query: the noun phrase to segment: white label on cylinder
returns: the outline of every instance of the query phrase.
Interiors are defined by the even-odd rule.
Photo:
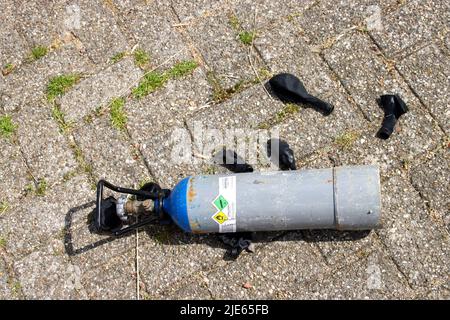
[[[219,193],[217,197],[212,202],[215,207],[217,211],[212,217],[219,225],[219,232],[221,233],[236,232],[236,176],[228,176],[224,177],[219,177]]]

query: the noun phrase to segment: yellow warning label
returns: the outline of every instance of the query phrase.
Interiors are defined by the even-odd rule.
[[[217,212],[212,218],[218,223],[221,224],[228,220],[228,218],[226,214],[221,211]]]

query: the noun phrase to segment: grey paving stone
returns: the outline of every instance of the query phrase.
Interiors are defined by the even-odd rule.
[[[398,66],[401,73],[405,76],[408,83],[417,93],[446,132],[450,134],[450,56],[436,45],[429,45],[409,56],[400,62]]]
[[[66,219],[72,210],[89,202],[95,199],[95,194],[87,180],[84,176],[76,176],[68,181],[47,190],[45,196],[30,195],[20,201],[13,204],[3,218],[0,227],[0,233],[6,240],[6,251],[17,259],[23,257],[42,245],[50,239],[55,239],[64,245],[64,234],[63,230],[66,223]]]
[[[300,233],[291,232],[274,241],[267,243],[265,247],[258,249],[255,253],[241,256],[237,260],[218,265],[204,277],[206,283],[214,299],[257,299],[292,298],[292,293],[314,279],[321,273],[329,270],[320,253],[312,244],[305,242]],[[247,283],[252,287],[247,289],[242,286]]]
[[[382,219],[383,227],[377,232],[387,248],[389,254],[406,277],[413,288],[417,290],[431,289],[439,286],[448,281],[450,244],[449,237],[442,227],[433,221],[417,191],[410,185],[408,180],[400,175],[394,175],[382,185],[382,202],[383,214]]]
[[[72,88],[72,90],[63,96],[60,101],[62,110],[66,115],[67,121],[79,120],[86,115],[94,111],[98,107],[107,105],[113,98],[128,95],[134,85],[137,84],[143,73],[140,69],[135,66],[131,58],[127,58],[119,62],[110,66],[99,73],[85,79]]]
[[[52,111],[50,107],[44,104],[38,103],[31,103],[23,106],[20,113],[15,114],[13,118],[18,127],[17,132],[17,138],[25,160],[35,179],[43,179],[50,186],[62,181],[66,175],[75,170],[78,165],[68,144],[64,136],[59,130],[57,123],[52,117]]]
[[[87,162],[92,165],[93,173],[98,179],[102,178],[116,185],[131,188],[135,188],[140,181],[148,180],[149,173],[141,159],[139,153],[135,150],[133,142],[130,141],[126,133],[113,127],[108,114],[99,118],[94,118],[92,122],[88,124],[82,123],[73,133],[76,141],[81,150],[84,157]],[[95,140],[95,144],[91,143]]]
[[[282,5],[276,2],[267,0],[258,1],[244,0],[232,1],[232,5],[237,17],[243,28],[250,30],[255,28],[257,29],[268,24],[275,22],[275,21],[288,16],[297,16],[303,13],[315,2],[314,0],[284,1]]]
[[[450,232],[450,202],[448,196],[450,189],[448,182],[448,178],[450,174],[450,157],[448,148],[438,153],[428,161],[414,165],[411,171],[411,180],[413,185],[427,201],[433,213],[436,214],[436,218],[445,224]]]
[[[126,33],[134,42],[137,47],[146,51],[150,57],[150,64],[148,68],[156,67],[165,62],[165,68],[176,62],[185,59],[189,59],[190,56],[188,48],[184,42],[181,35],[173,25],[178,22],[169,5],[164,2],[155,2],[151,5],[141,4],[130,9],[124,12],[121,16],[123,24],[127,26]],[[173,57],[170,62],[166,60]]]
[[[380,55],[376,47],[367,35],[357,32],[352,32],[342,37],[331,49],[325,50],[324,56],[326,60],[336,73],[346,89],[349,91],[355,101],[371,121],[382,119],[383,115],[375,100],[382,94],[391,93],[398,93],[407,103],[414,99],[407,86],[401,79],[399,75],[386,63]]]
[[[299,35],[297,28],[294,24],[288,21],[282,21],[275,27],[270,27],[261,31],[261,35],[257,40],[256,45],[270,69],[274,74],[286,72],[296,75],[304,84],[308,92],[334,105],[335,109],[330,116],[324,117],[318,112],[310,108],[299,107],[299,112],[289,115],[277,127],[280,131],[280,135],[288,141],[298,145],[297,151],[300,157],[310,154],[316,149],[330,143],[334,138],[350,128],[355,129],[365,126],[367,123],[358,109],[349,102],[344,88],[334,79],[327,65],[322,60],[318,54],[311,51],[303,36]]]
[[[85,47],[88,55],[96,64],[104,64],[108,62],[111,57],[120,52],[129,50],[127,40],[117,24],[117,18],[104,1],[97,1],[79,0],[75,3],[70,5],[70,9],[65,9],[70,11],[73,18],[69,22],[70,31],[78,37]],[[79,22],[73,23],[72,20],[76,21],[78,16],[80,17]]]
[[[361,259],[338,267],[333,267],[331,272],[321,274],[313,281],[300,288],[292,295],[298,299],[412,299],[414,292],[409,286],[406,280],[391,259],[382,248],[383,247],[379,244],[364,251]]]
[[[68,5],[63,1],[58,1],[48,2],[44,0],[33,0],[31,1],[17,3],[12,10],[16,23],[16,25],[20,33],[23,34],[30,47],[41,46],[50,46],[54,40],[61,36],[63,32],[67,30],[65,27],[65,21],[68,17],[65,10]]]
[[[5,300],[13,300],[18,298],[16,293],[14,292],[12,280],[9,274],[7,262],[0,255],[0,299]]]
[[[178,17],[182,23],[193,19],[197,19],[217,13],[219,11],[229,7],[229,1],[211,0],[188,1],[178,0],[171,0],[170,2]]]
[[[450,5],[447,1],[431,0],[421,1],[417,0],[409,1],[398,10],[389,14],[383,18],[383,30],[372,30],[371,33],[376,41],[390,58],[401,58],[407,55],[417,48],[424,45],[437,36],[438,32],[448,27],[448,22],[450,18]]]
[[[134,100],[125,106],[128,116],[128,129],[132,138],[138,145],[153,175],[163,187],[171,187],[183,178],[196,172],[196,168],[190,163],[179,162],[171,157],[179,141],[173,133],[177,129],[187,140],[190,134],[185,130],[184,121],[185,117],[208,102],[210,89],[205,80],[205,76],[201,69],[195,69],[194,74],[183,79],[169,81],[165,87],[140,100]]]
[[[0,10],[3,14],[2,25],[0,32],[0,66],[2,70],[7,64],[19,65],[22,61],[27,55],[29,50],[28,45],[26,41],[18,32],[15,27],[15,20],[13,15],[14,5],[14,1],[3,1],[0,5]]]
[[[63,244],[54,238],[47,246],[34,251],[23,259],[15,261],[14,266],[22,291],[27,299],[78,299],[86,297],[86,292],[81,282],[81,271],[66,258],[63,253]]]
[[[248,56],[249,47],[241,43],[238,36],[239,32],[232,29],[229,20],[229,15],[233,13],[229,10],[222,10],[220,15],[210,16],[200,20],[189,24],[186,28],[187,32],[192,39],[194,45],[200,52],[206,63],[216,77],[223,88],[230,88],[242,81],[252,80],[256,78],[255,72],[250,64]],[[253,63],[255,69],[258,70],[264,66],[253,50],[251,55]]]
[[[318,1],[302,14],[293,16],[293,20],[296,21],[303,30],[312,45],[317,46],[323,45],[326,46],[340,35],[350,28],[355,27],[364,27],[370,29],[382,28],[385,15],[398,7],[398,1],[394,0],[370,0],[354,1],[348,0],[338,1],[326,0],[324,1]]]
[[[19,110],[23,105],[40,100],[44,97],[45,91],[50,78],[63,74],[74,73],[89,73],[94,68],[91,62],[84,56],[80,54],[73,44],[68,44],[67,46],[63,46],[60,50],[56,50],[49,53],[44,57],[32,63],[27,64],[16,70],[5,78],[5,85],[3,94],[0,97],[0,105],[2,105],[5,111]]]
[[[29,183],[28,178],[28,173],[26,165],[23,159],[18,145],[2,138],[0,141],[0,147],[2,151],[0,154],[0,188],[2,191],[0,198],[0,202],[5,201],[9,208],[12,202],[20,198],[23,193],[25,186]],[[8,209],[3,213],[6,214],[9,209]]]
[[[197,272],[207,269],[222,258],[226,252],[223,246],[214,235],[195,235],[184,233],[174,225],[169,226],[154,226],[146,228],[148,239],[144,240],[144,235],[140,236],[140,242],[145,240],[145,243],[139,247],[139,255],[141,280],[145,286],[146,292],[152,297],[164,297],[166,291],[170,291],[176,283],[190,277]]]
[[[134,254],[134,251],[129,251],[109,260],[105,260],[106,263],[88,271],[82,273],[81,278],[81,283],[86,290],[88,299],[104,299],[125,300],[136,299],[137,295],[136,286],[136,274]]]

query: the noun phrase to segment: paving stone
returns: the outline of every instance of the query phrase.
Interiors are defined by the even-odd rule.
[[[376,47],[367,36],[359,32],[352,32],[342,37],[331,49],[325,50],[324,57],[331,67],[337,74],[343,84],[363,111],[368,119],[381,121],[383,114],[377,104],[376,99],[382,94],[393,93],[397,93],[404,99],[407,104],[414,99],[407,86],[401,79],[399,74],[394,71],[392,71],[380,55]]]
[[[287,116],[282,123],[274,127],[279,129],[281,137],[286,139],[290,143],[298,145],[297,152],[300,158],[329,143],[346,130],[360,128],[367,124],[359,110],[348,101],[345,89],[334,80],[327,65],[322,60],[318,54],[312,52],[306,43],[304,37],[299,34],[295,25],[287,21],[283,21],[275,27],[270,27],[262,31],[256,45],[270,69],[274,74],[286,72],[296,75],[304,84],[308,92],[334,105],[335,109],[330,116],[324,117],[318,112],[310,108],[305,109],[302,105],[299,112]]]
[[[413,185],[427,201],[433,213],[437,215],[438,220],[441,220],[446,225],[448,230],[450,231],[450,203],[448,195],[450,192],[450,188],[448,182],[448,178],[450,175],[450,157],[448,148],[438,153],[432,158],[424,163],[416,164],[411,171],[411,180]]]
[[[11,282],[12,279],[9,275],[7,262],[0,256],[0,299],[5,300],[14,300],[18,298],[18,297],[16,293],[13,289],[13,285]]]
[[[305,12],[301,14],[293,15],[292,19],[297,22],[304,32],[312,45],[317,46],[323,45],[327,47],[327,44],[350,28],[355,27],[365,27],[369,30],[383,28],[383,20],[386,14],[398,7],[398,1],[394,0],[364,0],[360,1],[342,0],[338,1],[326,0],[316,2]]]
[[[3,95],[0,96],[0,105],[2,105],[5,111],[10,112],[14,110],[18,110],[23,106],[29,103],[37,101],[43,98],[48,83],[51,78],[62,74],[77,73],[89,73],[93,68],[92,63],[85,57],[80,54],[73,44],[68,44],[59,50],[51,51],[44,57],[32,63],[27,64],[10,74],[6,79]]]
[[[442,30],[448,27],[448,22],[450,18],[450,5],[447,1],[431,0],[420,1],[420,0],[409,1],[398,10],[389,14],[383,18],[383,30],[372,30],[371,33],[376,42],[381,46],[386,54],[391,58],[401,58],[407,55],[417,48],[425,45],[429,42]]]
[[[16,25],[20,33],[23,34],[30,47],[41,46],[49,46],[66,30],[64,21],[68,18],[66,10],[65,9],[69,6],[63,1],[54,1],[50,2],[43,0],[32,0],[26,2],[16,3],[13,9],[13,13],[16,23]]]
[[[134,254],[133,250],[109,260],[104,260],[108,262],[91,270],[82,273],[81,280],[82,285],[86,290],[88,299],[104,299],[125,300],[136,299],[136,274]]]
[[[407,282],[390,257],[383,250],[381,245],[379,244],[372,248],[365,250],[363,257],[357,261],[349,263],[343,266],[333,267],[331,273],[325,273],[321,274],[313,281],[298,289],[293,295],[297,299],[411,299],[413,296],[413,291],[409,286]]]
[[[240,42],[238,34],[239,32],[232,29],[229,20],[229,16],[233,13],[229,10],[223,10],[220,15],[208,17],[189,24],[186,29],[194,44],[199,50],[206,63],[216,77],[220,84],[224,88],[230,88],[242,81],[248,81],[256,78],[255,72],[252,67],[249,61],[248,54],[249,48]],[[251,56],[255,70],[262,68],[263,64],[252,49]]]
[[[406,178],[399,175],[394,175],[382,185],[382,221],[383,227],[377,232],[386,246],[389,254],[407,278],[412,287],[417,290],[430,289],[437,287],[448,280],[450,262],[449,258],[450,242],[448,234],[436,223],[432,220],[423,202],[418,193],[409,183]]]
[[[22,61],[27,55],[29,50],[28,45],[26,41],[18,32],[15,27],[15,20],[13,16],[14,2],[9,0],[7,1],[3,1],[0,5],[0,10],[3,14],[2,23],[2,27],[0,31],[0,68],[2,69],[8,64],[19,65]]]
[[[126,38],[120,29],[117,24],[117,18],[113,12],[108,8],[106,3],[99,1],[78,0],[76,3],[71,4],[69,10],[73,17],[69,22],[69,26],[72,32],[79,38],[85,47],[88,55],[96,64],[104,64],[108,63],[111,57],[120,52],[128,51],[128,44]],[[80,20],[77,21],[79,15]]]
[[[247,0],[239,0],[231,2],[236,14],[236,15],[243,28],[249,30],[262,27],[274,22],[279,19],[290,16],[298,16],[305,12],[316,1],[312,0],[290,1],[286,1],[281,5],[275,2],[267,0],[257,1],[258,2]],[[255,16],[256,18],[256,27],[255,24]]]
[[[301,288],[307,283],[315,279],[321,272],[326,272],[328,268],[318,250],[312,245],[304,241],[300,233],[296,232],[290,232],[275,241],[267,243],[265,247],[258,249],[255,253],[241,256],[237,260],[219,265],[206,275],[205,281],[214,299],[257,299],[290,298],[297,288]],[[243,288],[244,283],[249,283],[252,287],[248,289]]]
[[[183,79],[169,81],[165,87],[140,100],[134,100],[126,105],[126,111],[128,115],[128,129],[133,141],[137,142],[142,153],[153,175],[163,187],[172,187],[181,179],[196,172],[196,168],[189,162],[178,161],[172,157],[172,152],[176,151],[175,147],[180,142],[173,133],[179,132],[184,138],[189,139],[189,132],[185,130],[184,121],[185,116],[200,108],[208,102],[210,89],[206,82],[204,73],[199,68],[194,71],[194,74]]]
[[[99,73],[85,79],[72,88],[73,89],[61,98],[61,109],[66,115],[68,121],[79,120],[83,117],[92,112],[98,107],[107,105],[113,98],[128,95],[134,85],[137,84],[143,73],[140,69],[136,67],[131,59],[128,58],[110,66]]]
[[[0,154],[0,190],[2,190],[0,198],[0,202],[5,201],[9,208],[13,201],[18,199],[22,194],[26,186],[29,182],[28,179],[28,172],[18,145],[2,138],[0,141],[0,147],[2,151]],[[8,209],[4,211],[6,215]],[[4,215],[0,215],[1,218]]]
[[[213,299],[207,285],[209,281],[205,276],[206,276],[205,272],[200,272],[195,276],[189,277],[189,282],[185,283],[179,288],[174,289],[173,291],[167,292],[161,295],[156,297],[162,299],[175,300],[208,300]],[[148,298],[152,298],[151,296]]]
[[[66,218],[70,213],[72,209],[83,205],[95,199],[95,193],[84,176],[76,176],[66,182],[47,190],[44,196],[30,195],[20,201],[12,204],[3,218],[0,227],[0,232],[6,240],[6,250],[9,254],[13,255],[15,259],[23,257],[51,239],[55,239],[64,244],[64,234],[63,230],[66,223]],[[73,197],[68,197],[68,195],[76,195]],[[16,231],[20,229],[20,233]]]
[[[219,11],[229,7],[228,1],[210,0],[188,1],[188,2],[181,0],[171,0],[171,5],[175,11],[177,16],[181,21],[182,23],[188,20],[197,19],[219,13]]]
[[[22,259],[15,262],[14,267],[21,288],[24,294],[27,299],[78,299],[86,297],[86,292],[80,280],[81,274],[80,270],[67,259],[63,253],[63,244],[59,241],[53,238],[47,246],[36,250]]]
[[[449,286],[450,284],[447,282],[448,283],[438,288],[433,289],[430,291],[426,297],[426,299],[439,300],[448,300],[450,297],[450,290]]]
[[[23,106],[20,112],[13,117],[14,121],[18,125],[17,134],[17,138],[25,160],[35,179],[42,179],[50,186],[62,181],[66,175],[75,170],[78,165],[68,144],[64,136],[60,131],[56,122],[52,117],[52,111],[50,107],[41,103],[34,103]]]
[[[450,56],[436,45],[427,46],[411,55],[399,63],[399,71],[403,74],[410,85],[424,102],[436,119],[449,135],[450,131]]]
[[[116,185],[132,188],[136,187],[139,182],[148,179],[149,174],[145,165],[142,161],[138,152],[134,149],[134,145],[129,139],[125,132],[119,130],[113,127],[110,122],[109,115],[98,118],[94,118],[92,123],[87,124],[83,124],[73,133],[76,141],[81,150],[84,157],[87,162],[92,165],[93,173],[98,179],[102,178]],[[97,143],[92,144],[93,140]]]
[[[172,26],[178,22],[168,4],[161,2],[154,2],[151,6],[143,4],[132,8],[128,10],[121,16],[123,24],[127,26],[126,34],[134,40],[138,48],[145,50],[150,55],[150,69],[165,63],[166,67],[184,59],[190,59],[189,51],[183,40],[181,34]],[[171,62],[166,60],[172,56]]]
[[[145,245],[140,245],[139,250],[139,255],[141,275],[141,280],[145,285],[146,292],[151,296],[164,296],[163,292],[170,290],[175,283],[190,277],[195,273],[208,268],[222,258],[226,252],[222,243],[218,241],[217,237],[213,235],[196,235],[184,233],[175,225],[167,226],[158,226],[147,227],[146,232],[149,238],[145,240],[140,235],[140,241],[146,241]]]

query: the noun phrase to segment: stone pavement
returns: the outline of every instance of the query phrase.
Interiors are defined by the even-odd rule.
[[[126,0],[24,1],[1,0],[0,60],[0,298],[5,299],[217,299],[284,298],[307,299],[391,299],[450,299],[450,138],[450,2],[438,0],[287,0],[282,5],[270,0],[186,1]],[[321,231],[276,232],[256,234],[256,253],[244,253],[235,260],[228,258],[225,247],[212,235],[186,235],[173,226],[152,226],[118,239],[90,234],[88,226],[94,203],[96,181],[102,177],[120,186],[135,187],[146,181],[154,181],[171,188],[182,176],[219,171],[212,165],[171,163],[171,135],[175,128],[186,128],[191,135],[196,122],[213,128],[276,128],[294,150],[300,168],[318,168],[354,164],[379,164],[382,178],[382,228],[368,233]],[[267,94],[262,84],[271,75],[283,71],[298,75],[310,92],[335,105],[335,111],[327,118],[308,108],[290,109]],[[400,93],[411,110],[402,117],[391,139],[383,141],[374,137],[383,115],[375,100],[381,93]]]

